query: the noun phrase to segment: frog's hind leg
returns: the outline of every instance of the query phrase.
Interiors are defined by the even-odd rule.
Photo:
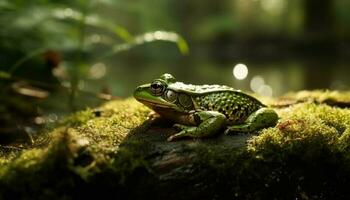
[[[244,123],[235,125],[229,127],[225,130],[225,134],[228,134],[234,132],[251,132],[264,128],[268,127],[275,126],[278,120],[278,116],[276,112],[272,109],[263,107],[265,108],[261,108],[250,115]]]
[[[172,141],[176,139],[183,138],[183,137],[200,138],[205,137],[213,135],[218,132],[221,128],[223,128],[226,122],[226,116],[218,112],[212,111],[200,111],[202,112],[198,112],[194,113],[194,117],[197,119],[198,123],[198,127],[181,125],[175,124],[175,128],[182,130],[178,133],[173,135],[168,138],[168,141]]]

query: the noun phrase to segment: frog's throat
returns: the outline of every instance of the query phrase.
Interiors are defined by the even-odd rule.
[[[137,100],[141,102],[144,104],[149,107],[153,109],[158,107],[161,108],[166,108],[170,109],[174,107],[173,104],[172,104],[165,102],[154,102],[150,100],[140,99]]]

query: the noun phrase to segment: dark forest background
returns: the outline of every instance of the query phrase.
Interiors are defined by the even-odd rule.
[[[79,0],[75,1],[63,0],[56,1],[42,0],[33,1],[19,0],[1,0],[0,5],[0,125],[2,133],[35,133],[37,128],[52,122],[73,111],[100,104],[107,100],[129,97],[137,85],[148,82],[164,73],[171,73],[180,81],[196,84],[225,84],[236,88],[266,96],[278,96],[290,91],[306,89],[328,89],[349,90],[350,38],[350,2],[346,0],[223,0],[219,1],[205,0],[182,1],[176,0],[134,0],[130,1],[112,0]]]

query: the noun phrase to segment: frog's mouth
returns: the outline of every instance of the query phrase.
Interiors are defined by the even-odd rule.
[[[156,101],[158,102],[154,102],[150,100],[148,100],[136,98],[137,100],[146,105],[152,108],[171,108],[174,106],[171,104],[166,102],[166,104],[162,102]]]
[[[144,85],[146,86],[142,86],[136,89],[134,93],[134,98],[138,101],[153,109],[154,108],[172,108],[176,107],[174,104],[169,102],[162,98],[162,96],[156,96],[152,95],[148,90],[147,92],[147,86],[149,85]]]

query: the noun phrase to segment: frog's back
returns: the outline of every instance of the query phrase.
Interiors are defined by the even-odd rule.
[[[233,88],[223,85],[199,85],[185,84],[181,82],[176,82],[169,85],[168,88],[175,91],[180,93],[182,92],[187,94],[192,97],[193,102],[195,110],[214,111],[218,111],[226,116],[229,124],[234,124],[243,122],[255,111],[262,107],[266,107],[262,103],[253,97]]]
[[[206,110],[217,111],[225,115],[228,119],[228,123],[232,124],[244,122],[252,113],[262,107],[266,107],[262,103],[253,97],[228,87],[227,89],[217,90],[214,92],[208,89],[206,92],[198,93],[197,95],[193,96],[193,100],[195,104],[196,110]]]

